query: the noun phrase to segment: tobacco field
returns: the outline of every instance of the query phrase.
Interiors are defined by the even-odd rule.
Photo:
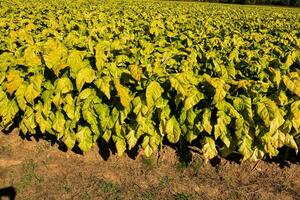
[[[282,147],[289,148],[297,153],[300,146],[300,8],[241,6],[185,2],[127,1],[65,0],[59,1],[32,0],[0,1],[0,128],[4,131],[17,127],[22,135],[51,134],[70,149],[78,147],[84,152],[88,151],[101,139],[114,144],[119,156],[138,146],[147,157],[161,150],[169,142],[179,146],[189,146],[197,148],[207,161],[218,155],[225,157],[237,151],[244,159],[254,161],[277,156]]]

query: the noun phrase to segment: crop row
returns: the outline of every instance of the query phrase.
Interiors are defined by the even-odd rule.
[[[283,8],[230,6],[226,5],[168,2],[129,2],[65,1],[65,3],[30,0],[24,4],[20,1],[3,3],[0,12],[0,128],[5,129],[18,126],[22,134],[52,134],[70,149],[76,145],[83,151],[88,151],[101,139],[114,142],[119,156],[138,145],[147,156],[162,148],[165,141],[199,147],[205,159],[211,159],[217,155],[227,156],[235,151],[242,155],[244,160],[256,160],[276,156],[280,148],[287,146],[298,152],[300,140],[300,16],[297,9]]]

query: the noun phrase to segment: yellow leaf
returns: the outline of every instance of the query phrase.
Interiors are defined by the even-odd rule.
[[[253,139],[248,135],[247,135],[241,140],[239,140],[238,144],[239,148],[238,146],[238,150],[243,156],[243,160],[247,160],[248,159],[252,156],[253,152],[252,147]]]
[[[118,136],[114,136],[112,137],[114,142],[115,142],[116,150],[117,150],[117,154],[118,156],[122,156],[126,149],[126,143],[124,138]]]
[[[285,141],[285,145],[286,145],[296,150],[296,153],[298,153],[298,146],[293,136],[289,134],[286,134]]]
[[[189,85],[185,84],[180,81],[180,78],[178,81],[178,77],[172,77],[168,80],[170,80],[171,84],[172,87],[178,92],[184,96],[187,96],[188,95],[188,91]]]
[[[290,108],[292,113],[292,124],[296,131],[298,132],[300,127],[300,101],[296,101],[292,103]]]
[[[12,94],[20,87],[23,82],[23,78],[21,78],[21,73],[18,71],[12,70],[10,71],[9,71],[6,78],[7,78],[6,88],[9,93]]]
[[[188,110],[197,104],[200,100],[204,99],[204,94],[199,91],[196,87],[195,87],[191,89],[188,96],[186,98],[184,102],[184,110],[186,111]]]
[[[140,69],[137,65],[132,65],[130,66],[129,67],[129,68],[131,75],[136,81],[140,81],[141,79],[142,71],[141,67]]]
[[[278,88],[281,81],[281,74],[279,69],[276,69],[269,67],[269,69],[271,72],[273,76],[272,78],[274,83],[275,83]]]
[[[111,78],[108,76],[104,76],[100,78],[98,78],[95,82],[95,84],[100,91],[104,93],[107,98],[110,99],[110,86]]]
[[[29,46],[31,47],[27,47],[24,52],[24,57],[26,65],[28,65],[30,67],[36,67],[40,65],[41,65],[41,60],[39,56],[37,55],[38,51],[37,53],[37,48],[33,46]]]
[[[26,101],[32,104],[33,104],[34,99],[38,97],[39,96],[41,92],[41,88],[44,77],[40,74],[38,74],[32,77],[30,83],[26,89],[25,96],[24,94]]]
[[[131,99],[131,98],[129,94],[129,89],[120,84],[120,83],[119,79],[114,79],[114,84],[118,94],[120,98],[121,103],[124,107],[128,107],[130,105]]]
[[[165,131],[167,135],[168,140],[172,143],[175,143],[179,141],[180,136],[181,132],[179,124],[174,116],[168,120],[166,126]]]
[[[218,153],[217,149],[216,148],[215,142],[212,138],[208,137],[204,137],[204,138],[201,142],[203,146],[202,147],[202,152],[206,161],[206,162],[211,159],[215,157]]]
[[[294,77],[292,81],[288,76],[284,75],[283,77],[283,81],[285,85],[287,88],[298,96],[300,97],[300,77],[295,78]]]
[[[58,94],[59,92],[63,94],[67,93],[73,90],[73,85],[70,79],[66,77],[62,77],[64,78],[59,78],[57,81],[56,85],[56,89],[55,89]]]
[[[206,108],[204,111],[202,121],[202,125],[204,129],[207,133],[211,134],[213,128],[211,124],[211,112],[210,110]]]
[[[153,81],[147,86],[146,93],[146,100],[148,108],[151,108],[160,97],[164,90],[163,89],[158,82],[154,81]]]
[[[90,83],[96,78],[95,73],[93,69],[89,67],[84,67],[86,68],[82,68],[78,73],[76,77],[76,82],[77,90],[80,91],[81,91],[81,90],[85,83]]]

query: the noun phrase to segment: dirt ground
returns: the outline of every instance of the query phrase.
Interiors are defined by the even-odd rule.
[[[237,199],[241,200],[248,199],[280,199],[285,200],[300,199],[300,164],[292,162],[281,163],[273,161],[269,162],[261,161],[257,163],[246,162],[241,164],[227,160],[221,159],[216,162],[205,164],[198,154],[192,153],[191,163],[181,162],[175,150],[170,147],[165,147],[159,156],[154,156],[147,158],[142,155],[125,155],[120,158],[108,151],[105,153],[96,146],[93,150],[83,155],[72,151],[66,151],[47,141],[22,139],[14,130],[11,134],[0,133],[0,199],[10,199],[4,195],[8,193],[12,196],[16,191],[16,199],[115,199],[173,199],[178,200],[201,199]]]

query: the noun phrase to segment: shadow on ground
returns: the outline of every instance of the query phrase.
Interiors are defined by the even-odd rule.
[[[0,188],[0,199],[3,199],[5,197],[9,199],[10,200],[14,200],[16,196],[16,191],[14,187],[7,187],[5,188]]]

